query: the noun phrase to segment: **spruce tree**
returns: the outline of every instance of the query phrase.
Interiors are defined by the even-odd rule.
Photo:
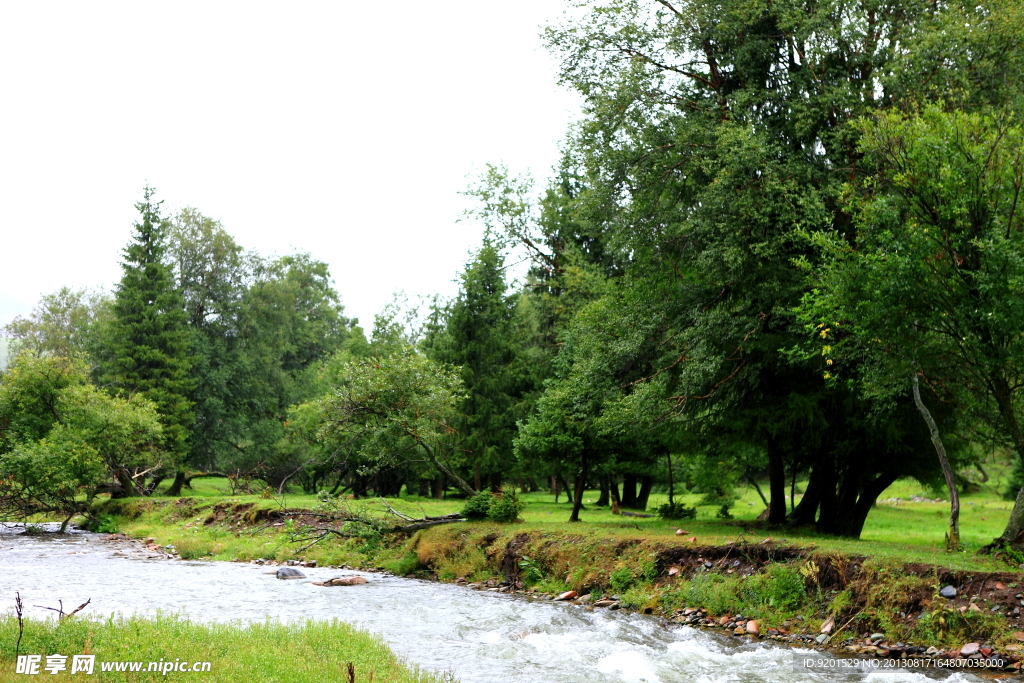
[[[165,466],[179,467],[186,458],[193,415],[192,406],[187,397],[194,381],[190,378],[190,335],[181,293],[175,288],[172,274],[165,261],[167,222],[160,217],[160,202],[153,201],[154,189],[146,187],[144,199],[136,205],[142,220],[136,223],[132,242],[123,250],[123,276],[116,289],[110,338],[111,357],[105,380],[122,392],[143,395],[156,404],[164,429],[163,447],[168,457]],[[128,474],[123,472],[119,478],[129,495],[135,492]]]

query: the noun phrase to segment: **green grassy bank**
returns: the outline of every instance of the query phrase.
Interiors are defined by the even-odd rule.
[[[455,679],[421,672],[398,659],[381,640],[336,621],[311,621],[299,626],[269,622],[248,625],[226,624],[198,624],[179,617],[88,619],[77,615],[60,621],[26,620],[19,652],[26,655],[42,655],[39,672],[47,680],[78,680],[84,673],[71,674],[73,655],[95,655],[93,674],[98,681],[202,680],[211,683],[249,683],[253,681],[300,681],[304,683],[370,683],[441,683]],[[15,672],[15,652],[19,627],[15,616],[0,617],[0,681],[30,680]],[[177,662],[210,664],[199,671],[146,671],[150,663]],[[66,669],[54,675],[44,669],[47,655],[67,655]],[[141,671],[102,671],[103,663],[140,662]]]

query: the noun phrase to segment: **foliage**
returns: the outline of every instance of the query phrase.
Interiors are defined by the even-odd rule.
[[[500,495],[494,496],[490,503],[487,518],[492,521],[502,523],[512,523],[518,521],[520,516],[525,508],[525,503],[520,500],[514,486],[511,485],[504,487]]]
[[[522,579],[525,585],[530,586],[535,585],[544,580],[544,574],[538,562],[528,556],[524,555],[519,563]]]
[[[133,241],[124,249],[123,276],[115,292],[112,320],[106,341],[105,380],[128,395],[141,394],[156,405],[163,424],[163,445],[173,461],[166,464],[174,468],[186,457],[190,430],[194,417],[188,395],[195,382],[191,375],[190,338],[181,292],[176,288],[170,269],[164,262],[168,224],[159,214],[160,203],[153,200],[154,190],[146,188],[143,200],[136,205],[141,219],[135,226]],[[136,491],[126,486],[125,494],[130,495]]]
[[[426,457],[440,473],[450,477],[468,496],[475,493],[444,461],[455,431],[453,426],[459,401],[464,397],[461,379],[454,369],[435,363],[410,348],[388,356],[355,360],[344,365],[337,388],[318,402],[323,422],[322,437],[338,444],[339,449],[359,454],[375,467],[390,466],[407,459]]]
[[[696,507],[689,507],[679,501],[672,502],[661,505],[655,510],[658,516],[666,520],[675,520],[692,519],[696,518],[697,512]]]
[[[461,511],[461,515],[467,519],[472,520],[478,520],[487,519],[493,497],[489,491],[485,491],[468,498]]]
[[[84,362],[53,356],[38,357],[25,351],[0,378],[0,410],[5,428],[0,434],[0,511],[21,517],[50,512],[61,517],[65,526],[73,515],[87,512],[89,500],[100,486],[130,478],[129,469],[159,466],[161,453],[158,449],[162,429],[153,404],[138,396],[125,399],[110,396],[89,383]]]
[[[806,598],[805,582],[799,572],[784,564],[772,564],[763,572],[749,577],[740,590],[740,595],[746,604],[766,606],[776,611],[783,612],[793,611],[799,608]]]

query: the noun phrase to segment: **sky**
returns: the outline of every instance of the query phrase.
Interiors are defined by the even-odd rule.
[[[514,173],[530,172],[541,183],[559,159],[559,142],[579,112],[580,98],[557,84],[558,62],[542,47],[541,27],[562,21],[563,4],[557,0],[520,0],[514,4],[445,0],[439,3],[399,0],[385,4],[345,2],[48,2],[0,3],[0,190],[0,326],[30,311],[41,295],[65,286],[110,288],[120,279],[120,251],[129,240],[143,186],[153,186],[167,213],[190,206],[219,221],[241,246],[270,256],[305,251],[328,263],[345,308],[366,326],[395,293],[454,295],[457,277],[482,235],[481,225],[460,218],[473,201],[461,194],[489,163],[505,163]]]

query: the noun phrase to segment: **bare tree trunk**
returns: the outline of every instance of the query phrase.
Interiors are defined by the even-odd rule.
[[[782,455],[775,443],[769,442],[767,450],[769,465],[769,481],[770,497],[768,522],[774,524],[782,524],[786,521],[785,468]]]
[[[666,454],[668,470],[669,488],[668,493],[669,505],[674,505],[674,482],[673,473],[672,456],[670,450]]]
[[[1019,458],[1024,462],[1024,436],[1012,405],[1011,391],[1007,382],[1001,377],[993,380],[993,394],[995,398],[1003,421],[1009,431]],[[979,553],[987,553],[1006,546],[1014,546],[1020,543],[1021,536],[1024,532],[1024,486],[1022,486],[1017,495],[1006,527],[1001,535],[979,550]]]
[[[959,514],[960,508],[959,498],[953,473],[936,423],[932,415],[921,399],[918,375],[914,372],[912,385],[914,402],[929,428],[930,436],[938,457],[948,489],[951,503],[950,515],[948,524],[949,528],[946,537],[946,552],[956,552],[960,550]]]
[[[580,522],[579,513],[583,505],[583,501],[584,489],[588,472],[588,459],[585,451],[581,458],[581,469],[575,479],[575,485],[573,501],[573,508],[568,522]]]

